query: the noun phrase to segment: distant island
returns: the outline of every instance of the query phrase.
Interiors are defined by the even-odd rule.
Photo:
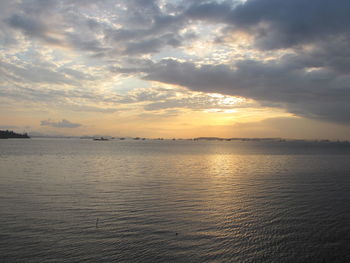
[[[239,138],[241,137],[235,138],[229,138],[211,137],[200,137],[192,139],[196,141],[200,140],[217,141],[253,141],[285,141],[285,139],[279,138]]]
[[[16,133],[12,131],[6,130],[7,131],[0,130],[0,139],[18,138],[30,138],[27,133],[23,133],[23,134]]]

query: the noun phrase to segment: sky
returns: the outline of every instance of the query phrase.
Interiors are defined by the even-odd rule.
[[[233,0],[229,1],[199,0],[0,0],[0,128],[32,133],[70,135],[97,135],[184,138],[206,136],[229,137],[273,137],[319,139],[350,139],[350,0]]]

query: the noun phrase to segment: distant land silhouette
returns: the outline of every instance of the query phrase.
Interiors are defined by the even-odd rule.
[[[0,139],[18,138],[30,138],[27,133],[23,133],[23,134],[16,133],[12,131],[6,130],[7,131],[1,130],[0,131]]]

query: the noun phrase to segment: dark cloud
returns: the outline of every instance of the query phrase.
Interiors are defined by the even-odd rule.
[[[301,116],[328,120],[329,121],[342,122],[350,124],[350,116],[346,113],[350,112],[350,105],[348,102],[350,98],[350,92],[349,85],[350,77],[341,75],[331,70],[321,69],[309,71],[303,67],[303,64],[296,63],[297,58],[288,56],[277,61],[262,62],[256,61],[241,61],[232,66],[226,65],[206,65],[198,66],[192,63],[186,62],[180,62],[173,60],[165,60],[154,66],[148,73],[146,79],[151,80],[180,85],[196,91],[219,93],[236,96],[246,97],[280,106],[285,108],[291,112]]]
[[[160,49],[164,44],[160,39],[148,39],[150,40],[145,40],[141,42],[133,42],[129,43],[129,44],[125,51],[126,54],[135,54],[150,53],[154,53],[159,51]]]
[[[3,14],[1,20],[14,29],[22,31],[27,37],[39,39],[49,44],[58,45],[62,45],[62,42],[59,38],[55,37],[51,34],[51,30],[55,27],[55,32],[57,32],[63,29],[57,24],[55,24],[55,17],[54,13],[57,9],[58,1],[50,0],[30,0],[26,1],[14,1],[16,6],[14,6],[7,12]]]
[[[148,70],[146,79],[159,81],[184,86],[196,91],[213,92],[252,98],[265,104],[278,105],[297,115],[349,124],[350,118],[347,113],[350,109],[348,102],[350,98],[349,76],[350,62],[350,37],[348,29],[350,22],[350,17],[347,13],[350,9],[350,1],[313,0],[309,1],[297,0],[251,0],[238,5],[232,5],[227,2],[219,3],[213,1],[194,4],[187,9],[186,16],[192,19],[227,24],[226,32],[245,31],[254,37],[255,43],[260,49],[281,49],[290,48],[294,49],[294,54],[267,61],[247,60],[242,60],[230,65],[209,65],[203,64],[199,66],[188,62],[180,62],[173,60],[164,60]]]
[[[339,0],[335,1],[329,0],[285,0],[281,1],[277,0],[249,0],[233,9],[226,19],[227,22],[236,28],[247,30],[255,35],[256,41],[259,47],[266,49],[271,49],[292,47],[299,44],[312,43],[326,40],[323,38],[332,38],[338,35],[348,34],[348,29],[350,25],[350,19],[349,15],[350,6],[350,2],[346,0]]]
[[[74,33],[67,33],[65,34],[66,40],[66,45],[83,51],[87,51],[96,53],[103,52],[109,50],[107,47],[105,47],[103,43],[102,43],[98,40],[90,37],[90,39],[83,35],[78,34]]]
[[[68,1],[62,0],[54,1],[30,0],[16,3],[16,7],[10,9],[8,13],[4,13],[0,25],[4,30],[8,28],[21,32],[30,40],[37,39],[48,44],[92,53],[96,57],[103,57],[146,54],[155,53],[168,46],[173,47],[178,47],[186,40],[194,37],[194,34],[183,34],[179,32],[187,25],[187,18],[180,12],[184,10],[177,5],[177,12],[175,6],[160,8],[159,1],[140,0],[124,1],[113,1],[107,0],[95,2],[91,1]],[[107,15],[108,19],[101,20],[91,14],[92,7],[95,14]],[[7,43],[16,40],[8,38]]]
[[[154,53],[167,46],[178,46],[187,39],[181,36],[181,30],[191,24],[193,20],[200,20],[205,22],[226,24],[231,31],[242,30],[254,35],[257,46],[263,49],[275,49],[293,47],[302,44],[321,42],[326,39],[331,40],[341,35],[348,35],[350,2],[346,0],[282,0],[249,0],[243,3],[236,1],[189,1],[185,4],[181,2],[163,4],[162,8],[159,1],[144,0],[120,1],[101,1],[97,2],[89,1],[50,1],[32,0],[19,3],[16,9],[4,7],[11,12],[4,17],[4,21],[13,28],[21,31],[30,38],[37,38],[52,44],[68,46],[78,49],[99,53],[109,51],[117,52],[113,45],[117,46],[119,50],[127,54],[150,53]],[[92,18],[88,11],[91,7],[96,9],[96,13],[104,13],[111,16],[113,24]],[[163,39],[169,34],[173,36],[172,41]],[[153,43],[155,48],[150,48]],[[119,25],[117,29],[114,25]]]
[[[244,2],[236,1],[170,1],[141,0],[119,1],[106,0],[100,1],[28,0],[26,1],[1,1],[0,6],[0,30],[1,44],[5,47],[20,43],[19,32],[29,40],[37,40],[47,44],[80,51],[103,61],[114,58],[117,66],[107,65],[116,73],[143,75],[145,79],[180,85],[195,91],[210,92],[253,98],[265,105],[278,106],[298,115],[313,118],[350,124],[350,103],[350,30],[350,0],[249,0]],[[238,32],[245,32],[252,37],[256,48],[261,51],[276,51],[288,49],[290,54],[282,57],[273,56],[268,60],[238,60],[228,64],[216,64],[204,63],[199,56],[195,62],[180,62],[173,59],[140,62],[142,56],[181,47],[198,35],[189,32],[191,26],[198,26],[197,21],[211,25],[219,25],[225,27],[220,35],[214,36],[227,41]],[[79,80],[95,80],[91,75],[73,69],[50,66],[11,63],[5,61],[0,64],[1,79],[11,83],[66,84],[79,87]],[[150,101],[149,109],[172,107],[188,104],[190,102],[167,99],[150,94],[135,95],[128,98],[104,97],[78,91],[61,91],[49,89],[41,92],[33,88],[20,89],[14,85],[12,94],[7,88],[0,90],[1,93],[16,96],[17,91],[26,90],[25,94],[17,94],[17,97],[26,96],[44,100],[47,93],[50,98],[77,97],[116,103]],[[208,34],[218,34],[211,30]]]
[[[181,16],[168,15],[164,14],[159,14],[152,17],[152,20],[147,27],[143,24],[139,27],[133,28],[107,29],[106,28],[105,35],[106,42],[112,45],[118,45],[121,53],[125,55],[132,55],[156,53],[166,47],[177,47],[187,40],[196,37],[193,35],[185,34],[181,34],[180,30],[185,26],[185,20],[183,20]]]
[[[296,46],[301,44],[305,44],[323,41],[327,38],[332,39],[340,35],[349,34],[348,29],[350,25],[350,19],[349,15],[350,6],[350,2],[346,0],[307,0],[249,0],[240,4],[234,1],[215,2],[217,1],[196,2],[189,7],[185,12],[185,16],[192,19],[226,24],[230,30],[234,31],[238,30],[247,32],[254,35],[257,46],[263,49],[282,49]]]
[[[214,1],[210,2],[206,2],[200,1],[199,2],[195,2],[187,9],[185,13],[188,18],[192,19],[205,20],[209,20],[215,22],[225,22],[225,21],[230,14],[232,9],[232,4],[230,4],[226,2],[222,3],[218,3]]]
[[[54,122],[49,119],[47,120],[43,120],[40,125],[43,126],[48,126],[58,128],[76,128],[82,126],[81,124],[77,123],[73,123],[65,119],[62,119],[62,121]]]
[[[165,46],[177,47],[181,45],[181,41],[179,37],[177,38],[172,35],[172,34],[168,34],[162,36],[158,38],[148,39],[142,41],[136,42],[130,42],[124,52],[126,54],[131,55],[149,53],[154,53],[158,52]]]
[[[47,30],[47,28],[45,25],[34,19],[23,16],[17,15],[19,14],[13,14],[8,20],[9,25],[15,28],[21,29],[22,30],[28,35],[36,36],[40,36],[41,34]]]

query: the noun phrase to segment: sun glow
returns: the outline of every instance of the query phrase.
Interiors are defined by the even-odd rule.
[[[213,99],[210,101],[215,101],[220,105],[234,105],[241,104],[247,102],[247,99],[240,97],[236,97],[224,95],[216,93],[212,93],[214,94],[209,94],[209,98],[210,97]]]

